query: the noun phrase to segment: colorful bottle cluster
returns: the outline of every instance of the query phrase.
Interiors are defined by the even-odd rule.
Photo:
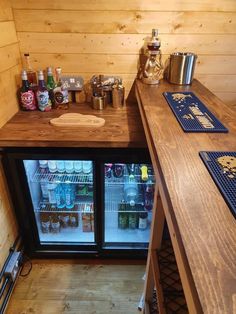
[[[135,229],[146,230],[148,226],[148,215],[147,210],[146,212],[143,204],[137,204],[134,206],[132,206],[126,203],[123,199],[119,205],[118,218],[118,228],[121,229]]]
[[[29,55],[27,54],[25,55],[26,61],[26,65],[27,69],[22,71],[22,85],[19,91],[19,100],[20,106],[23,110],[30,111],[39,109],[41,111],[49,111],[53,108],[58,109],[68,109],[68,105],[69,101],[68,91],[62,83],[61,76],[61,68],[56,68],[55,71],[56,79],[55,83],[51,67],[47,67],[47,81],[45,82],[44,74],[42,70],[38,71],[38,78],[35,71],[33,71],[30,65],[29,59]]]

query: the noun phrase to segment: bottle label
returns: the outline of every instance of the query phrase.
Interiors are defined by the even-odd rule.
[[[26,92],[21,92],[20,96],[21,100],[21,104],[23,108],[23,109],[28,110],[34,110],[36,109],[36,105],[35,98],[33,91],[30,90]]]
[[[68,91],[67,90],[63,90],[59,88],[56,88],[54,92],[55,103],[60,105],[61,104],[65,104],[69,102],[68,93]]]
[[[38,106],[41,111],[49,111],[51,108],[51,102],[49,98],[49,94],[47,90],[43,91],[37,91],[37,96]]]
[[[147,218],[139,218],[139,229],[143,229],[143,230],[147,228]]]

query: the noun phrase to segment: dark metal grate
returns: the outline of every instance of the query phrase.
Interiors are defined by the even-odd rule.
[[[194,93],[190,92],[165,92],[163,94],[178,121],[185,132],[228,132],[228,129],[224,127],[224,126],[207,108],[195,95]]]
[[[226,167],[225,169],[219,164],[217,160],[219,157],[228,156],[236,158],[236,152],[200,152],[200,156],[202,159],[213,179],[231,210],[232,214],[236,217],[236,168],[233,168],[231,173]]]
[[[163,290],[164,302],[165,309],[167,314],[180,314],[188,313],[188,311],[184,294],[178,270],[172,245],[170,240],[164,240],[162,244],[162,248],[157,254],[160,272],[160,277],[161,285]]]
[[[150,305],[150,314],[157,314],[159,313],[158,308],[158,299],[157,294],[155,289],[154,288],[153,295],[153,299],[151,304]]]

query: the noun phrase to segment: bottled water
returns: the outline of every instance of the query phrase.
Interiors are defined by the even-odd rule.
[[[65,165],[64,160],[57,160],[56,162],[57,170],[60,174],[61,173],[65,172]]]
[[[134,175],[129,175],[127,181],[125,182],[124,189],[125,201],[131,205],[129,206],[135,206],[136,202],[137,202],[138,192],[138,186],[136,181]]]
[[[82,171],[82,161],[74,161],[74,169],[76,173],[81,173]]]
[[[49,183],[48,186],[48,191],[49,203],[52,204],[56,204],[56,192],[57,184],[55,183]]]
[[[48,167],[50,172],[53,173],[57,171],[57,169],[56,160],[49,160],[48,163]]]
[[[56,194],[56,204],[58,209],[63,209],[65,206],[65,193],[64,188],[62,184],[58,184],[55,192]]]
[[[66,182],[64,186],[65,190],[65,204],[67,209],[70,209],[74,208],[74,205],[75,191],[74,187],[71,183],[67,182]]]
[[[83,173],[86,174],[90,174],[92,172],[92,168],[93,166],[92,161],[83,161],[82,164]]]
[[[72,160],[66,160],[65,163],[65,169],[66,173],[67,173],[69,174],[74,172],[74,161]]]

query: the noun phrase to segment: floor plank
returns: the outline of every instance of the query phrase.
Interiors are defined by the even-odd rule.
[[[63,313],[78,314],[138,314],[137,306],[143,289],[143,282],[142,277],[145,270],[145,265],[111,265],[106,263],[102,264],[91,263],[87,264],[68,263],[68,261],[36,261],[33,262],[33,267],[31,273],[26,277],[20,277],[17,283],[7,310],[5,314],[59,314]]]

